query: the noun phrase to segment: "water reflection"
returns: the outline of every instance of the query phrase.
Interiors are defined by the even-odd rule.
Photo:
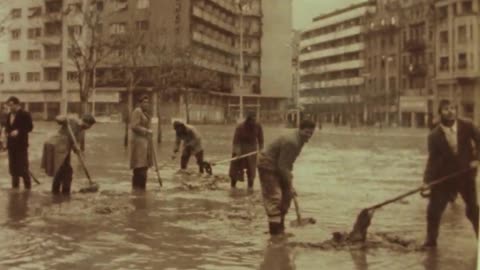
[[[354,250],[350,250],[350,254],[354,263],[355,267],[356,270],[368,270],[367,253],[365,250],[360,250],[356,249]]]
[[[293,248],[289,246],[286,240],[272,238],[265,251],[264,257],[263,261],[258,269],[265,270],[292,270],[296,269],[295,265],[294,260]]]
[[[425,269],[426,270],[435,270],[439,269],[438,266],[438,258],[439,260],[437,249],[430,249],[425,252],[425,258],[422,263]]]
[[[27,217],[28,207],[28,201],[30,197],[30,191],[26,190],[22,191],[16,190],[12,190],[9,194],[7,209],[9,221],[13,223],[17,223],[21,221]]]

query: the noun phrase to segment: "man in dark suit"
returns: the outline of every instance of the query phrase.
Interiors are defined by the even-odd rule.
[[[7,145],[9,161],[9,168],[12,179],[12,188],[19,188],[19,177],[23,178],[25,189],[31,189],[31,181],[29,171],[28,146],[28,133],[32,131],[33,127],[32,119],[30,113],[22,109],[18,98],[13,96],[6,101],[10,108],[10,112],[8,115],[5,130],[7,137]]]
[[[457,173],[464,172],[457,176],[432,187],[429,197],[429,201],[427,209],[427,236],[424,247],[432,247],[436,246],[440,222],[442,214],[448,202],[455,194],[459,193],[464,201],[466,206],[466,215],[472,224],[474,228],[475,233],[478,239],[479,211],[476,190],[476,185],[475,181],[480,153],[475,150],[480,148],[480,130],[467,120],[458,119],[456,116],[456,110],[449,100],[440,100],[438,111],[440,116],[440,123],[435,127],[431,131],[428,138],[428,150],[429,154],[423,181],[427,184],[445,176]]]

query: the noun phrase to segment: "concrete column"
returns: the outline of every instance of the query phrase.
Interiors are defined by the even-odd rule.
[[[153,103],[152,116],[152,120],[154,123],[157,119],[158,122],[158,98],[157,91],[153,91],[152,96]]]
[[[256,117],[260,122],[260,97],[257,97],[257,106],[256,113]]]
[[[403,112],[399,110],[399,115],[398,113],[399,119],[398,126],[401,127],[403,126]]]
[[[473,107],[474,105],[474,109],[473,116],[474,114],[473,121],[478,125],[476,126],[480,126],[480,81],[478,80],[477,80],[474,86],[474,98],[475,96],[473,103],[474,101]]]
[[[415,112],[411,112],[411,128],[415,128],[416,127],[415,116]]]
[[[24,109],[27,111],[29,111],[29,102],[25,102],[24,105],[25,103]]]

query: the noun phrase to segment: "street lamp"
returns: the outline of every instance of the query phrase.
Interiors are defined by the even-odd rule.
[[[390,56],[382,56],[382,58],[385,64],[385,108],[385,122],[388,127],[390,121],[389,116],[390,111],[389,98],[389,62],[393,61],[393,58]]]

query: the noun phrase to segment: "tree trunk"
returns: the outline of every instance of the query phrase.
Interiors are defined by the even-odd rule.
[[[184,101],[185,105],[186,119],[186,124],[189,124],[190,122],[189,111],[188,94],[188,93],[185,89],[183,92]]]
[[[129,135],[129,130],[130,114],[133,110],[133,99],[132,90],[130,87],[127,89],[127,93],[128,97],[125,115],[125,126],[124,143],[124,147],[127,148],[128,147]]]
[[[157,91],[157,100],[154,102],[157,102],[157,116],[158,120],[157,129],[157,144],[161,144],[162,140],[162,119],[160,110],[160,106],[159,106],[162,100],[161,93],[158,93]]]

